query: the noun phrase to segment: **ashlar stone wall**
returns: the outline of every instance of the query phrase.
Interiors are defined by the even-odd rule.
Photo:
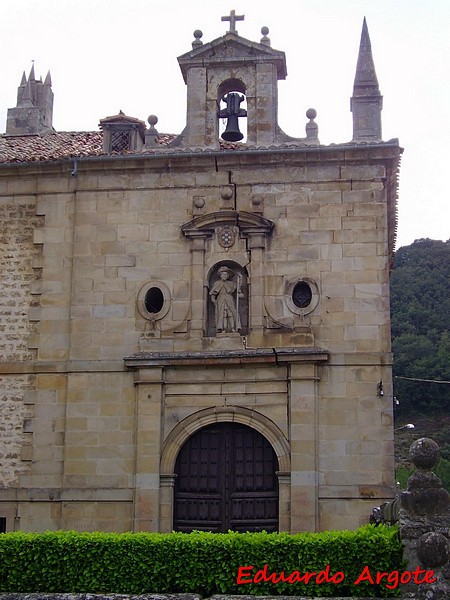
[[[275,430],[290,460],[290,473],[283,473],[282,528],[290,531],[353,527],[367,521],[372,505],[393,496],[393,445],[389,330],[388,247],[392,200],[386,192],[395,175],[399,147],[386,144],[373,149],[316,149],[294,152],[233,153],[114,158],[80,161],[77,177],[71,177],[68,163],[26,168],[29,178],[10,177],[19,196],[36,194],[36,217],[27,239],[27,251],[8,274],[19,291],[24,313],[12,327],[21,327],[27,340],[17,341],[6,376],[14,379],[13,398],[21,397],[14,386],[33,387],[25,396],[31,415],[19,399],[20,410],[8,409],[17,457],[10,459],[10,483],[24,470],[11,503],[24,529],[66,528],[115,530],[171,528],[170,513],[173,474],[159,472],[169,438],[189,420],[190,427],[203,410],[252,414],[269,437]],[[230,261],[248,270],[250,335],[204,336],[208,274],[220,261]],[[271,349],[271,362],[217,365],[212,369],[198,361],[190,368],[157,361],[139,368],[123,359],[141,353],[214,353]],[[138,306],[140,289],[152,282],[166,291],[167,312],[154,320],[144,317]],[[309,281],[315,295],[309,310],[293,310],[289,290],[297,280]],[[215,222],[223,223],[223,214],[229,214],[237,239],[228,250],[218,244]],[[213,213],[210,233],[199,229],[186,236],[181,226]],[[273,231],[256,232],[239,215],[257,215],[273,224]],[[305,359],[276,358],[272,351],[305,351]],[[23,458],[32,462],[18,465],[17,453],[27,434],[32,438]],[[378,381],[383,381],[384,397],[377,395]],[[21,285],[20,269],[25,268],[26,277]],[[36,269],[38,283],[31,283]]]

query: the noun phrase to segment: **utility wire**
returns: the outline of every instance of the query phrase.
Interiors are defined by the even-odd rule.
[[[394,376],[394,379],[399,379],[412,381],[423,382],[433,383],[444,384],[450,384],[450,381],[436,380],[422,379],[418,378],[414,378],[398,376]]]

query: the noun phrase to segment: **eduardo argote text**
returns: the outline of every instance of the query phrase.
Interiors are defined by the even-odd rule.
[[[317,572],[307,572],[293,571],[290,573],[280,572],[279,574],[275,572],[270,572],[267,563],[261,569],[255,571],[255,566],[240,566],[238,570],[237,580],[237,584],[245,584],[269,582],[274,584],[283,583],[303,583],[308,584],[313,582],[319,585],[325,583],[341,584],[346,579],[345,575],[341,570],[334,573],[330,573],[330,565],[327,565],[325,569]],[[401,572],[396,570],[389,572],[372,572],[366,564],[352,584],[358,585],[364,582],[374,585],[385,585],[386,588],[393,589],[397,588],[399,584],[413,583],[418,585],[426,583],[429,584],[436,582],[434,571],[422,569],[418,567],[412,571],[405,570]]]

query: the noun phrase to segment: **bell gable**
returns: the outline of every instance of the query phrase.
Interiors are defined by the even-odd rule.
[[[277,79],[285,79],[287,75],[287,70],[285,53],[274,49],[266,44],[254,42],[240,36],[233,32],[229,33],[206,44],[202,44],[177,58],[185,81],[187,84],[187,73],[190,68],[197,67],[206,67],[206,68],[239,66],[245,64],[271,64],[276,66]]]

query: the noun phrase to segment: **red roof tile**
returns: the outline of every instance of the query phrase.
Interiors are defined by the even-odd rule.
[[[0,163],[52,161],[72,157],[97,156],[108,154],[103,151],[103,132],[98,130],[93,132],[53,132],[41,135],[10,136],[6,135],[0,135]],[[178,135],[160,133],[156,148],[143,148],[142,153],[149,154],[154,153],[158,146],[167,147]],[[238,144],[221,140],[220,145],[221,149],[230,150],[238,148],[244,148],[245,144]],[[111,154],[133,154],[137,152],[124,150],[126,151]]]
[[[99,155],[103,153],[103,132],[55,132],[42,135],[14,136],[0,135],[0,163],[58,160],[62,158]]]
[[[54,132],[38,135],[13,136],[4,134],[0,136],[0,164],[11,163],[19,163],[47,161],[55,161],[70,158],[109,155],[141,154],[146,155],[165,150],[170,153],[177,152],[198,152],[202,149],[180,147],[171,145],[179,135],[159,133],[156,145],[148,148],[144,147],[140,151],[130,150],[108,153],[103,151],[103,131],[93,131],[91,132]],[[310,144],[307,140],[300,139],[298,140],[290,140],[274,146],[259,146],[257,150],[270,150],[275,147],[280,149],[285,148],[300,148],[310,146],[318,146],[318,144]],[[229,142],[219,139],[219,150],[252,150],[257,148],[240,142]]]

